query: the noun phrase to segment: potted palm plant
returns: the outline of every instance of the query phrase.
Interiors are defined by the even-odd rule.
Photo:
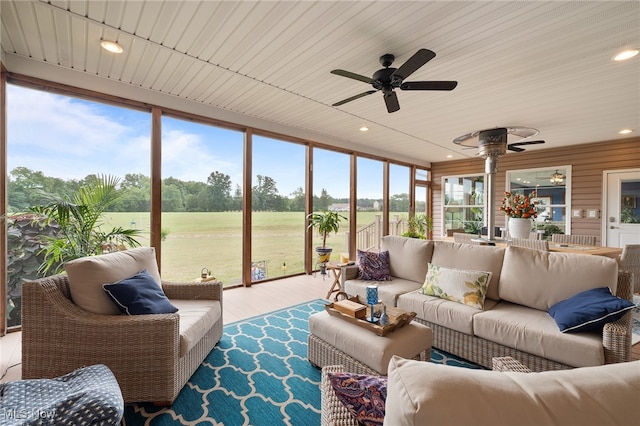
[[[326,246],[327,237],[332,233],[337,233],[339,229],[340,223],[345,217],[333,211],[325,211],[317,213],[312,213],[306,216],[309,223],[308,228],[309,229],[315,228],[322,237],[322,246],[315,247],[319,258],[319,263],[323,264],[329,261],[332,250],[332,248]]]
[[[423,213],[419,213],[410,216],[407,221],[408,226],[407,231],[402,234],[402,236],[411,238],[426,239],[427,237],[427,233],[432,230],[432,218]]]

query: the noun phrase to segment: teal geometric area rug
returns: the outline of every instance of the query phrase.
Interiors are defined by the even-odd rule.
[[[308,317],[312,314],[324,310],[325,300],[317,299],[260,316],[225,325],[222,338],[187,383],[171,407],[158,407],[152,404],[132,404],[125,407],[124,425],[193,425],[230,426],[249,425],[256,426],[269,425],[320,425],[320,370],[312,366],[307,360]],[[449,354],[432,349],[432,362],[475,368],[480,367]]]

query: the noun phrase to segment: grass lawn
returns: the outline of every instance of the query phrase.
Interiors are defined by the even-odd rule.
[[[241,279],[242,231],[242,212],[162,213],[162,230],[168,233],[166,240],[162,242],[161,270],[163,279],[170,281],[191,281],[199,277],[203,268],[207,268],[215,277],[226,285],[240,284]],[[254,212],[252,219],[252,258],[253,262],[265,260],[267,267],[267,277],[271,278],[303,272],[305,219],[303,212]],[[143,237],[139,239],[142,245],[149,245],[149,213],[108,213],[106,218],[108,227],[119,226],[140,229],[143,233]],[[348,230],[347,222],[343,222],[339,233],[330,237],[326,244],[334,248],[334,259],[338,258],[340,252],[346,251],[346,234]],[[358,225],[373,222],[376,212],[358,212]],[[314,235],[314,246],[320,245],[320,238]]]

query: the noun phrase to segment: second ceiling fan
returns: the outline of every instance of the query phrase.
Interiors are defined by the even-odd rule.
[[[437,55],[433,51],[426,49],[420,49],[410,58],[398,68],[392,68],[391,66],[395,59],[395,56],[391,54],[385,54],[380,57],[380,62],[385,68],[376,71],[371,78],[361,75],[340,69],[332,70],[331,73],[337,75],[361,81],[372,85],[375,90],[370,90],[335,103],[331,106],[339,106],[349,102],[374,93],[378,91],[382,91],[388,113],[397,112],[400,108],[395,88],[402,90],[429,90],[452,91],[457,85],[457,81],[421,81],[405,82],[404,80]]]

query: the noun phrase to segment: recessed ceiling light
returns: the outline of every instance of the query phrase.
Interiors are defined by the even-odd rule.
[[[640,50],[636,49],[628,49],[616,54],[613,58],[613,60],[618,61],[623,61],[634,57],[640,53]]]
[[[363,126],[358,129],[362,132],[365,132],[369,130],[368,127],[364,126]]]
[[[446,154],[446,158],[453,158],[453,155],[452,154],[448,154],[447,156]]]
[[[114,53],[121,53],[123,52],[123,48],[118,43],[110,41],[103,40],[101,43],[102,48],[103,48],[108,51]]]
[[[633,132],[633,129],[624,129],[619,131],[619,134],[628,134]]]

